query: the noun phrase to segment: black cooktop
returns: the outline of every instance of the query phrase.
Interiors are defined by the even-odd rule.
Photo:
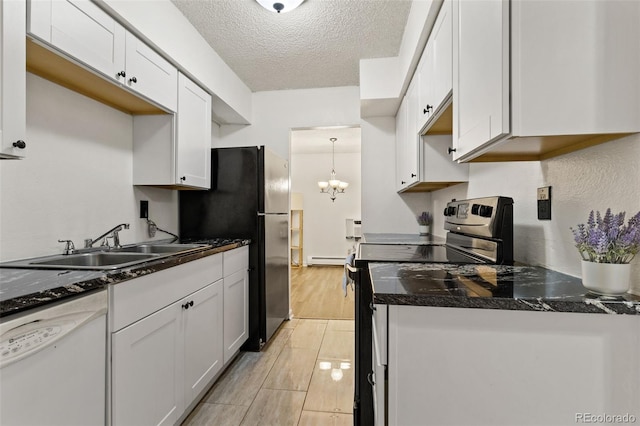
[[[474,264],[486,263],[453,248],[443,245],[406,245],[370,244],[364,243],[359,245],[359,249],[356,258],[356,265],[359,266],[358,262],[410,262],[433,263],[451,263]]]

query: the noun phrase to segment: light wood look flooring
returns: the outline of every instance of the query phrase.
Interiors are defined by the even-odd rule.
[[[291,269],[291,307],[294,318],[341,319],[354,320],[355,304],[354,290],[349,285],[346,298],[342,286],[344,271],[343,266],[312,266]]]
[[[337,426],[353,424],[352,412],[354,377],[354,320],[343,320],[293,319],[284,323],[263,352],[242,352],[184,422],[182,426],[261,425],[284,426]]]

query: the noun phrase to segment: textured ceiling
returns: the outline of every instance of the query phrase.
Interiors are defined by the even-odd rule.
[[[397,56],[411,4],[411,0],[307,0],[298,8],[287,13],[277,14],[266,10],[254,0],[171,0],[221,57],[248,86],[253,91],[349,86],[359,86],[359,59]]]

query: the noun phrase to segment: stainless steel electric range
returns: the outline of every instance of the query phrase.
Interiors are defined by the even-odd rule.
[[[360,243],[353,266],[349,268],[349,273],[355,282],[355,352],[354,424],[364,426],[374,425],[373,398],[372,387],[368,380],[372,371],[372,310],[373,292],[368,267],[370,262],[413,262],[463,264],[513,264],[513,199],[507,197],[495,196],[490,197],[450,201],[444,210],[444,228],[447,232],[444,244],[384,244]]]

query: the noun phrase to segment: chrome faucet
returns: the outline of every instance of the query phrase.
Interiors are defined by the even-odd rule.
[[[129,229],[129,224],[124,223],[118,225],[101,235],[95,239],[85,239],[85,248],[91,248],[95,243],[104,238],[102,245],[108,247],[107,238],[111,233],[113,237],[113,248],[120,248],[121,246],[119,241],[119,237],[118,233],[124,229]]]
[[[76,251],[74,244],[72,240],[63,240],[59,239],[58,242],[61,243],[65,243],[65,247],[62,254],[67,255],[74,254]]]

